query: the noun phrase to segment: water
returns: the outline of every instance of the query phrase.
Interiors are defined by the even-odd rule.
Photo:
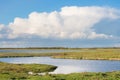
[[[58,52],[56,53],[61,52],[77,52],[81,50],[71,50],[57,49],[40,49],[42,50],[38,49],[32,49],[34,50],[30,49],[24,49],[26,50],[17,49],[16,50],[10,49],[6,49],[8,50],[4,49],[0,49],[0,52],[15,53],[53,53]]]
[[[116,61],[100,60],[81,60],[65,59],[55,59],[48,57],[21,57],[19,58],[0,58],[0,61],[12,63],[30,63],[28,64],[32,63],[43,64],[48,64],[58,66],[58,68],[53,72],[51,73],[57,73],[55,74],[59,73],[66,74],[70,73],[83,72],[105,72],[116,71],[120,70],[120,61]]]

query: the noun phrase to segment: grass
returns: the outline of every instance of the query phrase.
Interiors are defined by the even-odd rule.
[[[51,80],[55,79],[56,80],[119,80],[120,78],[120,72],[115,72],[101,73],[89,73],[86,72],[82,73],[74,73],[65,75],[61,74],[57,75],[52,75],[51,79],[52,78]]]
[[[118,70],[117,72],[113,72],[99,73],[92,73],[88,72],[80,73],[64,74],[47,74],[43,76],[37,75],[27,75],[23,73],[14,74],[10,75],[6,74],[0,74],[0,76],[1,80],[120,80],[120,73]]]
[[[79,52],[68,52],[62,53],[58,55],[53,55],[54,58],[66,58],[69,59],[67,58],[72,59],[88,59],[92,60],[90,59],[95,60],[120,60],[120,49],[88,49],[84,50],[84,49]]]
[[[0,62],[0,73],[12,73],[10,72],[19,73],[28,73],[30,71],[36,73],[41,72],[45,72],[52,71],[56,69],[56,66],[49,65],[41,64],[16,64],[8,63]]]
[[[58,67],[55,66],[42,64],[14,64],[8,63],[0,62],[0,80],[8,80],[13,79],[11,80],[16,79],[14,80],[18,79],[22,79],[25,78],[25,79],[29,76],[28,73],[31,72],[34,74],[37,73],[45,72],[49,72],[54,70]]]

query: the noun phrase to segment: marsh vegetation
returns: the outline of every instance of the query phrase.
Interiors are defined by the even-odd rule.
[[[15,79],[13,80],[20,79],[26,79],[30,74],[33,75],[39,73],[46,72],[46,73],[54,70],[58,67],[55,66],[42,64],[16,64],[8,63],[0,62],[0,76],[1,80],[8,80],[13,79],[11,80]]]
[[[74,51],[70,52],[72,51],[68,52],[59,52],[55,51],[57,52],[42,53],[31,53],[27,52],[23,53],[19,52],[15,53],[9,52],[0,52],[0,57],[36,57],[45,56],[49,56],[55,58],[61,58],[76,59],[82,59],[97,60],[120,60],[120,48],[61,48],[59,49],[69,50],[67,49],[72,50],[77,50],[73,52]],[[21,50],[28,50],[26,49],[22,48],[24,49],[18,49]],[[33,48],[32,50],[37,50]],[[53,48],[50,49],[54,50]],[[44,49],[43,47],[42,49]],[[48,51],[48,48],[47,49]]]

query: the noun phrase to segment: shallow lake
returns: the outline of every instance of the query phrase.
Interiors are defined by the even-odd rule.
[[[22,49],[24,50],[18,49],[13,49],[15,50],[11,49],[0,49],[0,52],[13,53],[54,53],[58,52],[56,53],[61,52],[77,52],[81,50],[69,50],[65,49],[67,50],[61,49],[40,49],[42,50],[38,49],[32,49],[34,50],[30,49],[24,49],[26,50]]]
[[[55,59],[48,57],[22,57],[18,58],[0,58],[0,61],[11,63],[30,63],[28,64],[32,63],[43,64],[48,64],[58,66],[58,68],[53,72],[51,73],[64,73],[64,74],[76,72],[105,72],[116,71],[120,70],[120,61],[116,61],[100,60],[81,60],[65,59]]]

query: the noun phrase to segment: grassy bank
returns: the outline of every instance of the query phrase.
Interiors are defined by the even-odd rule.
[[[84,49],[79,52],[68,52],[62,53],[58,55],[53,55],[54,58],[60,58],[75,59],[83,59],[98,60],[120,60],[120,49]]]
[[[6,74],[0,74],[0,76],[1,80],[120,80],[120,72],[113,72],[99,73],[93,73],[85,72],[83,73],[79,73],[65,74],[47,74],[43,76],[37,75],[27,75],[23,73],[13,74],[12,75]]]
[[[14,64],[8,63],[0,62],[0,80],[6,80],[15,79],[19,78],[20,80],[20,78],[23,79],[28,77],[30,72],[31,75],[32,74],[44,72],[49,72],[54,70],[58,67],[55,66],[42,64]]]

